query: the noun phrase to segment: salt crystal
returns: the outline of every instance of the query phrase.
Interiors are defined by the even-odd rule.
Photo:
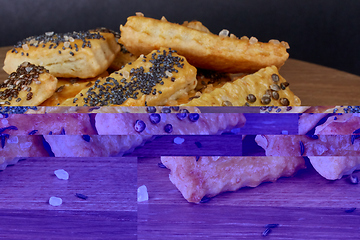
[[[144,185],[143,185],[139,187],[137,191],[137,201],[139,202],[148,201],[149,197],[148,196],[147,187]]]
[[[175,139],[174,137],[174,143],[178,144],[182,144],[185,140],[184,139],[180,137],[176,137]]]
[[[26,51],[29,50],[29,46],[27,44],[23,44],[22,47],[22,49]]]
[[[69,179],[69,175],[65,170],[61,169],[57,170],[55,170],[54,173],[57,177],[58,178],[63,180],[67,180]]]
[[[167,77],[172,77],[174,75],[172,73],[167,70],[166,69],[165,73]]]
[[[229,34],[229,30],[225,29],[224,29],[220,31],[219,36],[222,37],[227,37]]]
[[[258,39],[255,37],[251,37],[249,41],[250,44],[254,44],[258,42]]]
[[[70,42],[64,42],[64,47],[67,48],[70,46]]]
[[[284,135],[288,135],[288,131],[286,130],[282,130],[282,134]]]
[[[49,202],[50,205],[55,206],[60,206],[62,203],[62,199],[57,197],[50,197]]]
[[[7,143],[18,143],[18,137],[16,136],[12,136],[8,139]]]
[[[144,14],[141,12],[136,12],[136,16],[144,17]]]
[[[46,32],[45,35],[48,36],[52,36],[54,34],[53,30],[52,32]]]

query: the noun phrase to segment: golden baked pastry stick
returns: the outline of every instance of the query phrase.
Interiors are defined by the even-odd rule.
[[[251,106],[262,106],[266,105],[271,106],[300,106],[301,102],[299,98],[295,96],[288,86],[289,85],[284,78],[280,76],[276,66],[261,68],[258,72],[234,79],[232,82],[228,82],[210,92],[201,94],[198,98],[194,98],[190,102],[181,105],[188,106],[242,106],[246,105]]]
[[[43,35],[39,36],[30,37],[16,44],[12,50],[7,51],[3,70],[8,73],[14,72],[20,64],[25,61],[38,65],[44,66],[52,74],[57,77],[72,78],[72,77],[85,78],[91,78],[96,76],[107,70],[114,59],[116,54],[120,51],[120,47],[117,43],[112,33],[104,33],[85,31],[87,32],[78,32],[59,34],[52,32],[48,32]]]
[[[255,139],[258,145],[262,147],[266,152],[266,156],[360,156],[360,139],[358,139],[353,135],[310,135],[306,136],[302,135],[257,135]]]
[[[0,86],[0,105],[10,106],[36,106],[40,104],[52,96],[56,89],[57,83],[58,82],[57,78],[50,74],[48,72],[44,67],[40,66],[36,66],[28,62],[24,62],[17,68],[15,72],[11,73],[7,79]]]
[[[197,203],[201,201],[203,197],[213,197],[222,192],[231,191],[235,191],[243,187],[255,187],[259,185],[263,182],[273,182],[282,177],[288,177],[294,175],[297,171],[306,167],[303,157],[161,157],[162,163],[171,171],[169,176],[171,181],[179,190],[187,201]]]
[[[310,156],[309,158],[312,165],[319,174],[325,178],[329,180],[333,180],[340,179],[345,175],[351,174],[356,170],[360,170],[360,156],[326,156],[328,157],[320,156]]]
[[[258,42],[256,38],[246,39],[239,39],[215,35],[177,24],[159,20],[138,16],[130,16],[124,26],[120,26],[121,36],[120,41],[128,50],[136,55],[147,54],[152,51],[161,47],[169,47],[178,51],[179,54],[185,56],[189,63],[195,66],[195,67],[233,73],[246,72],[254,72],[264,67],[274,65],[280,68],[288,58],[288,54],[286,50],[288,46],[286,42],[272,41],[265,43]]]
[[[98,134],[103,135],[167,135],[171,134],[178,135],[213,135],[232,130],[234,128],[239,128],[245,126],[246,119],[242,113],[193,113],[189,114],[184,112],[185,113],[165,113],[155,114],[133,113],[120,113],[116,114],[102,113],[98,113],[95,118],[95,124]]]
[[[190,65],[185,58],[179,55],[173,50],[161,48],[162,49],[153,52],[145,56],[141,56],[134,62],[128,64],[119,71],[112,73],[109,77],[97,80],[94,86],[83,90],[73,98],[67,100],[60,105],[64,106],[105,106],[110,105],[133,106],[155,106],[164,105],[168,102],[188,95],[188,92],[196,87],[196,68]]]
[[[39,105],[41,106],[57,106],[59,105],[66,100],[74,97],[82,90],[89,87],[93,86],[95,81],[99,78],[108,76],[109,75],[107,71],[105,71],[105,72],[98,76],[98,78],[82,79],[70,79],[58,78],[58,81],[55,93],[48,99],[44,102]]]

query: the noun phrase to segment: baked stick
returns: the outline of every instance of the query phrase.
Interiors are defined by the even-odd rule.
[[[329,180],[333,180],[340,179],[345,175],[351,174],[356,170],[360,170],[360,156],[327,156],[329,157],[310,156],[309,158],[312,165],[319,174],[325,178]]]
[[[184,113],[156,113],[148,114],[122,113],[116,114],[102,113],[98,113],[95,118],[95,124],[98,134],[103,135],[167,135],[171,134],[178,135],[207,135],[220,134],[223,132],[232,130],[234,128],[239,128],[245,126],[246,119],[242,113]]]
[[[4,71],[9,74],[14,71],[22,62],[26,61],[38,65],[44,66],[50,73],[56,77],[60,77],[69,78],[73,77],[82,78],[91,78],[96,76],[107,70],[107,69],[115,58],[116,54],[120,51],[120,47],[117,43],[112,33],[104,33],[87,31],[85,32],[77,32],[60,34],[52,32],[48,32],[42,35],[27,38],[17,43],[14,48],[8,51],[4,63]]]
[[[162,48],[147,55],[142,55],[134,62],[127,65],[119,71],[114,72],[107,78],[98,79],[93,87],[87,88],[83,90],[73,98],[67,100],[60,105],[65,106],[106,106],[110,105],[133,106],[154,106],[165,105],[170,101],[182,97],[187,96],[189,91],[195,89],[197,81],[196,78],[196,68],[190,65],[185,58],[179,55],[174,50]]]
[[[56,89],[57,83],[58,82],[57,78],[50,74],[48,70],[41,66],[37,66],[28,62],[23,62],[20,66],[15,69],[4,82],[5,83],[0,84],[0,106],[36,106],[40,104],[53,95]]]
[[[305,168],[305,160],[301,157],[162,157],[160,161],[171,171],[169,176],[171,181],[179,190],[187,201],[191,202],[198,203],[205,197],[214,197],[222,192],[231,191],[235,191],[243,187],[255,187],[259,185],[263,182],[273,182],[282,177],[288,177],[292,176],[299,170]]]
[[[201,94],[187,103],[181,105],[185,106],[263,106],[267,105],[276,106],[300,106],[301,102],[299,98],[295,96],[288,86],[289,84],[285,79],[280,76],[276,66],[267,67],[260,70],[253,74],[247,75],[243,77],[236,78],[232,81],[226,83],[210,92]]]
[[[92,135],[97,134],[95,128],[91,124],[91,122],[89,114],[82,113],[50,113],[48,114],[10,114],[6,117],[0,114],[0,133],[7,133],[11,135],[62,135],[66,134],[71,135]]]
[[[262,147],[265,150],[266,156],[360,156],[360,139],[358,139],[356,135],[257,135],[255,139],[258,145]]]
[[[199,68],[208,69],[224,72],[230,72],[234,73],[245,72],[254,72],[264,67],[274,65],[278,67],[282,66],[289,56],[287,52],[288,44],[284,42],[274,41],[267,43],[258,42],[256,38],[246,39],[239,39],[216,35],[166,21],[157,20],[140,16],[130,16],[124,26],[120,26],[121,36],[120,41],[128,50],[136,55],[147,54],[161,47],[169,47],[179,52],[179,54],[185,56],[189,63]]]

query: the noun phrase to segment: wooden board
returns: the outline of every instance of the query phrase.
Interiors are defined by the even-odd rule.
[[[137,158],[28,158],[0,172],[0,220],[1,226],[0,239],[136,239],[137,217],[136,191],[137,187]],[[70,174],[69,180],[60,180],[52,173],[58,169],[64,169]],[[49,205],[48,201],[51,196],[61,197],[63,201],[62,205],[57,207]],[[75,196],[76,192],[89,196],[86,201]]]

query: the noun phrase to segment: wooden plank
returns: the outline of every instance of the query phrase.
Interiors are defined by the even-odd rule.
[[[0,239],[136,239],[137,227],[137,202],[136,198],[137,182],[137,158],[28,158],[0,172]],[[58,169],[64,169],[70,174],[69,180],[60,180],[52,173]],[[47,202],[52,195],[62,198],[63,202],[61,206],[52,206]],[[89,196],[87,200],[77,198],[74,193],[79,193]]]

